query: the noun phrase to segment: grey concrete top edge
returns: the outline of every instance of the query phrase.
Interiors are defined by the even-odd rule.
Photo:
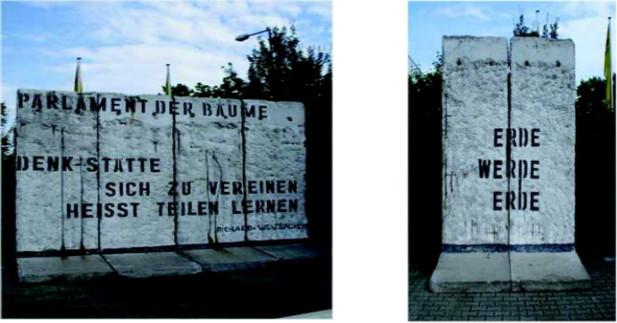
[[[443,35],[443,39],[464,40],[469,39],[467,40],[480,39],[508,39],[507,37],[497,36],[483,36],[461,35]],[[537,37],[525,37],[515,36],[513,37],[509,37],[510,41],[517,40],[541,40],[549,42],[573,42],[573,40],[569,38],[563,39],[548,39]]]
[[[115,92],[99,92],[93,91],[91,92],[86,92],[80,93],[85,96],[96,95],[112,96],[131,97],[161,97],[161,99],[170,99],[172,96],[159,94],[127,94]],[[29,92],[44,93],[56,93],[66,95],[77,96],[78,94],[73,91],[52,90],[42,89],[38,89],[18,88],[16,93],[25,93]],[[207,97],[176,96],[174,96],[175,99],[180,100],[204,100],[232,101],[240,101],[240,99],[227,98]],[[253,101],[274,104],[287,104],[300,105],[304,106],[303,102],[295,101],[273,101],[257,99],[243,98],[244,101]]]
[[[572,39],[552,40],[533,37],[516,37],[511,39],[510,46],[512,62],[514,64],[520,65],[525,63],[525,61],[545,63],[555,64],[558,60],[563,68],[574,68],[575,62],[575,45]]]
[[[557,43],[562,42],[566,43],[569,42],[573,43],[573,41],[571,38],[561,39],[549,39],[538,37],[525,37],[515,36],[510,38],[511,41],[531,41],[535,40],[537,41],[552,42]]]
[[[467,40],[486,39],[503,40],[507,40],[507,38],[506,37],[496,36],[482,36],[462,35],[444,35],[442,40]]]
[[[464,61],[493,61],[506,66],[508,59],[508,40],[504,37],[497,37],[489,36],[485,37],[463,36],[444,36],[442,46],[444,65],[447,70],[449,66],[455,66],[461,63],[461,59]]]

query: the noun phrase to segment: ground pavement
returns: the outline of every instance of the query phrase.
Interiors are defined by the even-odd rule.
[[[497,293],[472,293],[468,294],[458,293],[430,293],[427,288],[430,273],[411,271],[409,275],[409,320],[565,320],[615,320],[615,262],[596,261],[585,265],[592,279],[592,289],[587,291],[547,292]]]
[[[2,289],[2,317],[7,318],[275,318],[315,312],[322,316],[324,310],[331,309],[331,263],[328,256],[313,259],[270,262],[256,268],[201,273],[189,275],[141,278],[133,278],[116,275],[82,280],[53,280],[40,283],[18,283],[4,275]]]

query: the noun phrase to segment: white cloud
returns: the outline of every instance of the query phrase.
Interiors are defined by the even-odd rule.
[[[570,38],[574,40],[576,48],[576,70],[577,82],[592,76],[602,76],[603,69],[607,26],[607,17],[597,16],[569,20],[560,24],[560,38]]]
[[[95,49],[77,48],[67,49],[56,54],[63,56],[79,56],[84,57],[82,64],[82,75],[85,89],[106,92],[120,92],[130,94],[144,94],[161,92],[161,87],[165,79],[165,63],[171,64],[172,83],[182,83],[192,86],[198,82],[218,85],[223,75],[221,67],[228,61],[235,61],[239,63],[234,67],[238,70],[246,70],[248,66],[243,56],[215,50],[203,51],[197,48],[186,45],[182,46],[170,46],[166,44],[135,44],[127,45],[99,47]],[[49,66],[46,68],[53,72],[68,74],[73,73],[75,68],[75,64],[65,64],[61,65]]]
[[[261,30],[267,26],[286,26],[316,6],[325,14],[322,3],[291,2],[205,1],[189,2],[152,1],[148,2],[137,2],[83,3],[78,6],[82,20],[90,31],[82,37],[89,40],[86,45],[64,48],[59,50],[48,48],[43,51],[51,58],[83,57],[82,74],[85,89],[106,92],[120,92],[130,94],[160,93],[165,76],[165,63],[171,63],[172,83],[181,83],[191,86],[198,82],[213,84],[219,84],[223,75],[222,66],[231,62],[242,77],[249,67],[245,56],[256,46],[256,40],[252,38],[244,42],[234,41],[237,35]],[[316,40],[318,35],[331,26],[330,20],[324,20],[324,26],[315,23],[297,31],[302,39]],[[75,64],[49,65],[43,66],[45,70],[68,75],[74,74]],[[313,44],[328,48],[330,44]],[[65,84],[69,89],[72,84]]]
[[[308,8],[308,12],[311,13],[321,16],[323,19],[330,20],[332,15],[332,3],[330,2],[317,2],[319,3],[315,3]]]
[[[469,18],[484,21],[490,20],[490,15],[483,9],[477,6],[469,4],[459,4],[453,5],[445,6],[435,10],[434,14],[450,18]]]
[[[586,1],[584,2],[566,2],[560,5],[561,12],[565,15],[575,17],[602,16],[606,17],[614,15],[614,2],[604,1]]]

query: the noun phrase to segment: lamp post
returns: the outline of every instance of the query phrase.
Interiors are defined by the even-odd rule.
[[[270,28],[271,27],[267,27],[263,30],[252,33],[239,35],[234,39],[239,42],[242,42],[250,38],[250,37],[264,33],[268,33],[268,43],[270,51],[269,56],[270,61],[271,65],[270,69],[267,70],[267,75],[266,75],[270,89],[270,99],[273,99],[272,93],[276,92],[271,90],[274,83],[271,76],[272,75],[271,70],[275,68],[274,59],[274,55],[272,47],[272,32]]]
[[[272,46],[270,45],[271,37],[271,31],[269,27],[268,27],[263,30],[256,32],[248,34],[242,34],[236,37],[235,40],[241,42],[246,40],[252,36],[258,35],[267,32],[268,34],[269,45]]]

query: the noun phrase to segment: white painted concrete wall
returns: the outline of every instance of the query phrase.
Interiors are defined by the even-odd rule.
[[[243,183],[242,101],[223,99],[175,98],[177,106],[175,144],[172,139],[173,117],[169,112],[170,96],[138,96],[144,103],[143,108],[138,102],[134,113],[125,109],[126,96],[121,94],[84,93],[85,101],[106,99],[105,111],[91,111],[89,102],[84,109],[76,114],[77,95],[70,92],[49,92],[34,90],[19,90],[20,95],[29,96],[17,113],[17,157],[30,162],[29,168],[17,172],[17,197],[16,206],[18,251],[75,250],[83,245],[84,249],[147,247],[180,244],[205,244],[213,242],[236,242],[248,240],[294,239],[307,237],[304,195],[305,161],[304,107],[301,103],[248,100],[244,102],[247,109],[255,108],[255,115],[245,117],[246,130],[246,181],[294,181],[298,188],[293,192],[245,195],[248,200],[297,200],[297,210],[290,211],[260,212],[253,207],[245,219],[242,209],[243,193],[232,194],[233,183]],[[177,181],[191,183],[191,193],[176,195],[175,202],[193,203],[192,210],[196,211],[198,202],[218,202],[219,211],[201,215],[168,216],[166,207],[162,214],[158,202],[167,203],[175,200],[169,193],[174,174],[174,155]],[[98,203],[139,203],[137,217],[133,216],[131,204],[127,217],[109,216],[82,218],[67,217],[67,203]],[[72,156],[72,171],[32,171],[33,156]],[[149,196],[108,196],[107,183],[148,182]],[[127,171],[126,158],[158,159],[160,171]],[[123,171],[114,171],[114,161],[109,171],[88,171],[87,158],[98,159],[102,168],[102,158],[123,159]],[[57,108],[48,108],[48,94],[66,98],[71,109],[64,110],[60,101]],[[228,183],[230,194],[222,194],[220,181]],[[157,113],[157,103],[165,106],[165,113]],[[41,110],[34,102],[35,97],[40,99]],[[218,183],[217,190],[212,190],[212,183]],[[246,224],[250,230],[245,238]],[[203,115],[206,107],[210,114]]]
[[[506,38],[492,37],[443,37],[443,117],[442,121],[443,139],[443,182],[442,187],[443,209],[443,221],[442,240],[444,244],[507,244],[507,211],[493,212],[492,199],[493,192],[506,190],[507,179],[488,179],[479,177],[478,168],[479,159],[505,159],[506,153],[505,146],[500,148],[493,145],[493,136],[494,128],[507,128],[507,87],[508,65],[508,46]]]
[[[511,122],[513,128],[539,128],[539,147],[512,147],[512,156],[513,160],[539,160],[539,179],[519,178],[511,181],[511,188],[515,191],[539,192],[539,211],[532,211],[528,209],[511,213],[512,231],[511,238],[512,244],[574,244],[575,180],[574,160],[575,156],[575,112],[574,108],[576,97],[574,43],[570,40],[550,40],[535,38],[513,38],[511,42],[512,60],[512,103]]]

